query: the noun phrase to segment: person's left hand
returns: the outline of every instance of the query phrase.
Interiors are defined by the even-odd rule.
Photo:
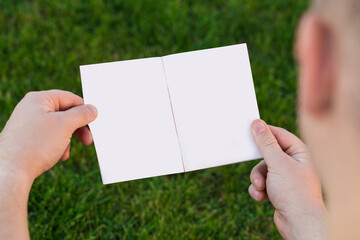
[[[82,98],[70,92],[58,90],[49,90],[51,91],[32,92],[28,93],[18,104],[0,135],[0,174],[8,173],[12,175],[20,175],[32,181],[37,177],[54,166],[59,159],[64,160],[69,159],[70,147],[70,141],[73,133],[86,145],[93,144],[92,136],[87,125],[97,117],[97,109],[91,105],[85,105]]]

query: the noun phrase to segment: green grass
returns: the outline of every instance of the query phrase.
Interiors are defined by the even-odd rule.
[[[16,104],[29,90],[62,89],[81,94],[79,65],[102,62],[148,57],[246,42],[248,46],[261,116],[268,122],[296,132],[295,108],[296,88],[296,69],[293,59],[293,43],[297,20],[307,5],[307,1],[269,0],[256,1],[252,0],[163,0],[101,1],[95,0],[81,1],[71,0],[55,1],[45,0],[29,1],[1,0],[0,8],[0,125],[4,125]],[[281,239],[272,221],[273,209],[269,203],[256,203],[248,196],[249,174],[256,161],[195,172],[102,186],[94,147],[86,148],[74,139],[70,160],[59,164],[35,181],[29,200],[29,220],[32,239]]]

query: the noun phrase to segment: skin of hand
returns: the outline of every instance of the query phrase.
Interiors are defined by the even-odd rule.
[[[309,160],[309,156],[306,145],[297,137],[284,129],[267,125],[263,120],[255,120],[252,125],[252,132],[255,142],[264,158],[265,159],[254,167],[250,175],[251,184],[249,188],[249,193],[251,197],[257,201],[269,200],[275,208],[274,217],[274,221],[280,233],[284,239],[326,239],[325,219],[326,211],[322,196],[321,185],[319,180]]]
[[[84,145],[91,145],[93,141],[91,133],[87,125],[97,117],[97,109],[91,105],[85,105],[82,98],[72,93],[58,90],[48,90],[50,91],[32,92],[28,93],[18,104],[0,135],[0,239],[29,239],[27,224],[27,201],[31,186],[35,178],[51,168],[60,160],[65,160],[69,158],[71,137],[74,133]]]

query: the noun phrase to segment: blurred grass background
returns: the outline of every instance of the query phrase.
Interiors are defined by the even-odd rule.
[[[110,1],[90,0],[86,1],[66,0],[59,1],[41,0],[0,0],[0,123],[3,127],[16,104],[28,91],[51,89],[65,89],[81,95],[79,65],[156,56],[246,42],[248,46],[261,117],[269,123],[283,127],[296,132],[295,108],[296,90],[296,69],[293,59],[293,41],[298,18],[307,6],[307,0],[258,0],[138,0],[128,1],[114,0]],[[272,221],[273,209],[269,203],[256,203],[248,196],[249,174],[256,161],[195,172],[102,186],[94,147],[86,148],[74,139],[71,152],[71,159],[66,162],[57,164],[54,168],[36,180],[32,189],[29,201],[29,220],[32,239],[281,239]]]

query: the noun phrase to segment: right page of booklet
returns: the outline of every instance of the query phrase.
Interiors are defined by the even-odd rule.
[[[184,163],[185,171],[190,171],[261,158],[260,154],[253,140],[250,129],[252,121],[259,118],[259,113],[254,88],[248,53],[246,43],[230,46],[171,55],[163,57],[164,68],[166,75],[178,134]]]

